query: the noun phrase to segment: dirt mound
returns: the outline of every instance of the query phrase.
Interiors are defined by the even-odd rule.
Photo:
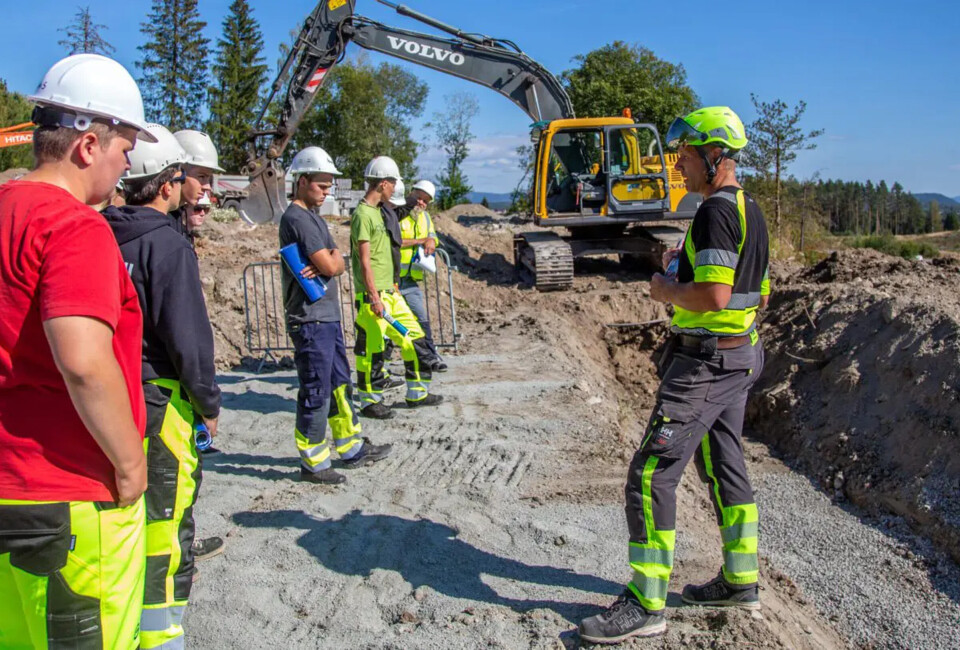
[[[12,180],[19,178],[29,172],[29,170],[22,168],[13,168],[0,172],[0,185]]]
[[[768,349],[768,364],[751,404],[749,417],[757,433],[791,459],[798,461],[823,489],[872,512],[890,511],[903,516],[960,560],[960,342],[960,298],[951,290],[960,278],[960,266],[956,261],[914,262],[867,250],[840,252],[776,287],[762,332]]]

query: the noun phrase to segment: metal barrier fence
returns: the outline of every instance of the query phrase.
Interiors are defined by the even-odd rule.
[[[269,360],[277,364],[285,352],[293,352],[294,346],[286,329],[283,302],[281,262],[258,262],[245,266],[242,280],[246,321],[246,346],[251,356],[259,356],[258,373]],[[425,273],[423,284],[424,296],[435,343],[438,349],[451,349],[458,353],[460,334],[458,330],[452,273],[456,269],[451,266],[449,255],[443,249],[437,249],[437,274]],[[346,272],[338,278],[341,307],[341,321],[346,347],[352,347],[355,339],[355,321],[356,313],[350,256],[344,255]]]

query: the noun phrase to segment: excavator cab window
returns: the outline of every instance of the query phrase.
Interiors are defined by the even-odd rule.
[[[592,211],[598,212],[603,203],[605,186],[603,133],[602,129],[571,129],[558,132],[552,137],[547,176],[547,206],[549,211],[556,213]]]
[[[658,136],[651,126],[644,125],[606,127],[606,133],[608,146],[610,194],[614,203],[627,204],[642,202],[657,202],[657,207],[667,196],[667,182],[664,170],[664,161]]]

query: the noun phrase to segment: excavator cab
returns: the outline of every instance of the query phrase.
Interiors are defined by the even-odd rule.
[[[657,221],[676,209],[684,193],[682,181],[673,168],[676,156],[664,156],[657,131],[653,125],[636,123],[630,118],[555,119],[539,131],[534,207],[535,218],[538,224],[574,227],[622,222]]]

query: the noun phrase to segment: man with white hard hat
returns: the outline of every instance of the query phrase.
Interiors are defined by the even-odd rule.
[[[197,204],[204,195],[213,193],[213,179],[214,173],[225,173],[219,165],[219,158],[217,150],[210,136],[200,130],[179,130],[174,135],[189,156],[189,160],[184,167],[188,180],[184,183],[182,200],[183,206],[179,212],[174,215],[181,224],[181,232],[188,232],[186,221],[188,210]]]
[[[146,128],[140,91],[130,74],[116,61],[90,53],[64,58],[50,68],[30,100],[36,104],[33,115],[35,170],[0,187],[0,610],[0,647],[71,647],[138,648],[145,567],[145,506],[142,496],[147,484],[147,467],[142,440],[146,417],[141,381],[141,314],[136,292],[109,226],[92,207],[106,200],[129,165],[127,156],[138,140],[155,141]]]
[[[421,180],[414,185],[411,194],[411,200],[415,202],[415,208],[399,220],[402,238],[401,258],[399,284],[400,291],[424,332],[424,339],[432,355],[431,362],[431,370],[438,372],[446,372],[447,366],[440,357],[433,339],[425,296],[420,284],[424,277],[424,258],[432,258],[439,242],[432,220],[426,208],[434,199],[436,192],[434,184],[428,180]]]
[[[397,163],[386,155],[373,158],[365,170],[366,194],[351,216],[351,260],[357,305],[355,350],[358,388],[363,415],[380,419],[392,417],[392,410],[382,403],[385,378],[383,368],[384,335],[400,346],[405,368],[407,406],[411,408],[438,404],[443,400],[440,395],[430,394],[428,388],[432,377],[429,364],[430,353],[425,344],[423,331],[396,286],[391,236],[381,210],[391,199],[401,178]]]
[[[361,435],[361,426],[352,404],[352,384],[342,329],[338,279],[345,271],[344,260],[324,220],[316,212],[333,188],[334,177],[341,174],[325,150],[312,145],[300,151],[294,158],[289,172],[293,177],[293,199],[281,218],[279,229],[280,247],[296,244],[302,258],[310,262],[301,274],[308,279],[320,277],[326,286],[326,293],[313,303],[285,263],[282,268],[283,292],[287,327],[295,348],[294,358],[299,381],[295,430],[295,440],[300,456],[300,480],[320,484],[340,484],[347,478],[334,469],[330,442],[326,430],[329,423],[336,452],[344,467],[358,467],[382,460],[390,454],[392,445],[376,445]]]
[[[172,647],[183,644],[182,618],[189,598],[194,570],[194,511],[202,470],[193,430],[202,423],[212,435],[216,435],[222,395],[216,380],[213,335],[205,304],[196,255],[189,243],[176,229],[168,214],[181,204],[181,193],[186,177],[183,167],[189,157],[168,128],[154,124],[147,127],[159,142],[139,145],[129,156],[131,167],[124,177],[126,207],[107,207],[102,213],[113,230],[137,292],[144,317],[142,367],[147,419],[145,446],[150,479],[146,490],[147,518],[147,570],[141,626],[141,648]]]

